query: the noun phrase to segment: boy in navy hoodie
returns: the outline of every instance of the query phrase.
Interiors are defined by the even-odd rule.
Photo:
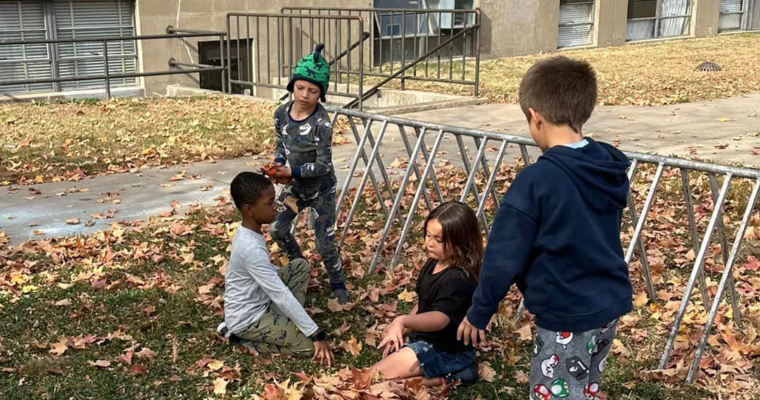
[[[506,194],[496,215],[484,256],[479,285],[473,297],[472,305],[458,330],[458,339],[475,345],[485,340],[485,328],[513,283],[517,285],[525,300],[525,306],[535,316],[536,334],[531,363],[530,399],[545,400],[560,398],[571,400],[597,399],[602,371],[614,336],[618,318],[632,310],[632,290],[620,240],[621,219],[629,188],[626,172],[629,162],[624,154],[612,146],[582,136],[582,127],[592,114],[597,98],[596,74],[587,62],[555,57],[538,62],[524,76],[519,91],[519,103],[528,120],[531,134],[543,153],[539,160],[519,173]]]

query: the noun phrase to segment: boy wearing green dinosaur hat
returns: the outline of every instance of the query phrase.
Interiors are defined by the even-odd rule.
[[[279,107],[274,113],[274,123],[276,135],[274,162],[278,167],[274,179],[293,178],[292,183],[284,188],[279,198],[280,203],[289,197],[296,200],[298,213],[308,206],[318,213],[314,228],[318,250],[329,276],[331,289],[340,304],[346,304],[348,298],[340,256],[335,245],[336,191],[337,182],[332,161],[332,126],[329,115],[319,100],[324,102],[329,83],[330,67],[322,55],[324,44],[318,44],[314,52],[303,57],[297,64],[287,88],[293,95],[292,101]],[[303,258],[299,245],[290,230],[297,213],[286,206],[270,227],[271,235],[290,260]]]

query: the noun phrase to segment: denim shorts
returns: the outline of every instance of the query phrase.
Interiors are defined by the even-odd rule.
[[[476,352],[474,349],[459,353],[455,353],[439,351],[431,344],[421,340],[405,343],[404,347],[409,347],[414,351],[420,364],[423,373],[426,378],[443,377],[451,373],[460,371],[468,367],[476,361]]]

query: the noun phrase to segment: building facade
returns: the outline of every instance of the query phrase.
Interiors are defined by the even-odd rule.
[[[165,34],[168,26],[182,29],[226,31],[226,13],[234,11],[247,12],[279,13],[283,6],[341,7],[346,8],[453,9],[481,8],[481,54],[485,59],[552,51],[563,48],[616,46],[632,42],[690,37],[704,37],[733,32],[760,30],[760,0],[289,0],[284,2],[256,0],[0,0],[0,82],[28,79],[40,80],[105,74],[104,47],[101,41],[59,44],[41,43],[2,45],[3,41],[29,41],[45,39],[97,38]],[[207,38],[109,41],[106,47],[110,75],[169,70],[168,59],[191,64],[221,65],[221,51],[218,38]],[[220,73],[111,79],[111,84],[117,94],[162,95],[169,84],[214,88],[221,85]],[[103,92],[105,81],[96,79],[76,82],[15,84],[0,86],[0,97],[20,99],[53,93],[86,97]],[[365,29],[394,32],[395,26],[379,26],[380,21],[366,22]]]

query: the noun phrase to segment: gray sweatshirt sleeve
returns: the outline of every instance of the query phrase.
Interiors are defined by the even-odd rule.
[[[264,291],[283,313],[285,313],[306,336],[310,336],[318,330],[318,327],[279,276],[269,261],[268,255],[264,254],[256,254],[248,264],[248,270],[251,275]]]
[[[274,128],[276,136],[276,142],[274,154],[274,161],[285,165],[287,161],[287,154],[284,147],[282,134],[281,129],[282,129],[284,113],[280,112],[279,108],[274,115]]]

